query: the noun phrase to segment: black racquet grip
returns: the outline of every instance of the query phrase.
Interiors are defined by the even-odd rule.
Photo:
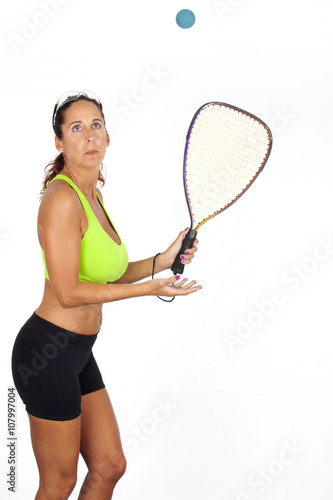
[[[182,274],[184,270],[184,266],[181,262],[180,256],[183,255],[185,250],[188,249],[192,248],[194,240],[196,239],[197,231],[192,229],[190,229],[188,233],[186,235],[183,241],[182,246],[172,266],[171,267],[172,272],[176,275],[177,274]]]

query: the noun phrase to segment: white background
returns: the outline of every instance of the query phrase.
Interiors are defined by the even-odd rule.
[[[117,415],[129,468],[117,487],[113,498],[120,500],[258,500],[332,500],[333,490],[333,388],[332,292],[333,262],[331,126],[332,104],[332,3],[328,0],[220,0],[162,1],[52,0],[19,0],[2,4],[1,194],[0,227],[1,290],[0,481],[1,498],[34,499],[38,481],[25,409],[18,397],[17,493],[7,492],[7,389],[12,383],[10,361],[12,345],[20,327],[38,306],[43,290],[43,269],[36,231],[36,219],[44,165],[56,154],[51,121],[54,103],[63,92],[73,89],[89,89],[101,96],[112,139],[106,157],[107,183],[103,190],[104,202],[134,261],[164,250],[189,223],[182,186],[182,159],[186,132],[194,112],[205,102],[216,100],[232,104],[258,115],[272,128],[274,140],[271,156],[262,174],[241,200],[199,230],[200,250],[185,275],[204,285],[199,293],[166,304],[153,297],[129,300],[104,306],[104,323],[94,350]],[[196,13],[196,25],[186,30],[178,27],[174,18],[181,8],[190,8]],[[80,460],[78,484],[82,482],[87,470]],[[77,499],[78,486],[70,498]]]

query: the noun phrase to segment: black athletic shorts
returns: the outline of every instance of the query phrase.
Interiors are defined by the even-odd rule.
[[[101,389],[105,387],[102,377],[92,352],[92,348],[96,340],[98,333],[91,335],[84,335],[65,330],[33,313],[33,314],[23,326],[17,336],[14,344],[12,358],[12,369],[14,382],[18,392],[24,403],[29,414],[44,419],[62,421],[74,419],[81,414],[81,396]]]

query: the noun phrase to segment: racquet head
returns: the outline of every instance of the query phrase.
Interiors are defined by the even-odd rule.
[[[191,228],[197,229],[208,220],[222,212],[236,201],[250,186],[262,170],[268,159],[272,145],[272,135],[269,128],[263,121],[251,114],[233,106],[218,102],[210,102],[200,107],[192,119],[187,136],[184,157],[184,187],[188,206],[191,218]]]

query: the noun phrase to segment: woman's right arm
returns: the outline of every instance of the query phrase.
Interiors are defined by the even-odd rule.
[[[201,286],[195,286],[195,282],[186,283],[186,280],[177,280],[175,276],[169,278],[150,280],[142,283],[130,284],[102,284],[83,282],[78,281],[80,255],[81,237],[80,202],[75,193],[59,187],[53,187],[46,192],[40,206],[39,219],[40,236],[51,286],[57,299],[63,308],[77,307],[92,304],[100,304],[135,297],[151,295],[173,296],[178,295],[187,295],[199,290]]]

